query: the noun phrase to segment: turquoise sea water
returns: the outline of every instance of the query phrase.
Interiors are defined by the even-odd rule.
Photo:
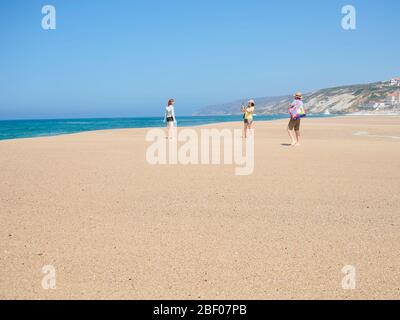
[[[165,127],[161,117],[147,117],[145,118],[110,118],[88,119],[66,119],[44,120],[12,120],[0,121],[0,140],[49,136],[82,132],[86,131],[125,128],[136,128]],[[190,116],[177,118],[179,127],[195,126],[200,125],[224,122],[242,121],[242,116]],[[254,121],[264,121],[288,118],[288,115],[257,115]],[[308,117],[326,117],[326,115],[311,115]]]

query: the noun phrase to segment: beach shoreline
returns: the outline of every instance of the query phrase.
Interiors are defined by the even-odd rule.
[[[135,128],[129,127],[113,128],[85,130],[67,133],[53,134],[49,134],[34,136],[23,137],[13,138],[8,138],[0,139],[0,143],[3,141],[15,140],[24,139],[33,139],[40,138],[61,136],[68,135],[73,135],[81,133],[90,132],[104,132],[116,130],[121,130],[144,129],[148,130],[155,129],[165,129],[165,126],[149,126],[147,127],[141,127]],[[307,119],[330,118],[362,117],[400,117],[400,115],[392,114],[376,114],[378,115],[370,114],[348,114],[344,115],[332,115],[328,116],[324,115],[312,115]],[[184,126],[178,126],[178,128],[195,128],[193,129],[215,125],[219,126],[223,124],[228,124],[237,123],[238,127],[243,125],[240,120],[231,120],[227,121],[223,121],[203,124],[190,125]],[[265,120],[258,120],[256,115],[255,118],[255,124],[260,123],[268,123],[274,121],[281,121],[285,119],[285,118],[282,114],[282,118]],[[41,120],[5,120],[8,121],[41,121],[58,120],[63,121],[84,120],[82,119],[45,119]],[[87,118],[90,120],[93,118]]]
[[[6,138],[2,137],[6,130],[10,131],[15,130],[15,127],[11,126],[7,128],[1,128],[4,132],[0,132],[0,141],[30,138],[38,138],[55,136],[59,136],[84,132],[103,131],[126,129],[142,129],[165,128],[165,124],[162,123],[162,119],[151,117],[149,118],[144,117],[140,118],[97,118],[75,119],[61,119],[15,120],[7,120],[3,122],[11,122],[15,123],[20,122],[27,123],[56,121],[69,123],[68,124],[61,133],[45,133],[35,134],[32,136],[23,136],[26,129],[23,125],[20,129],[19,136]],[[76,124],[76,122],[81,122],[97,120],[102,121],[109,121],[122,120],[120,119],[127,121],[141,119],[145,125],[137,127],[126,126],[111,128],[95,129],[70,129],[71,125],[69,124]],[[217,116],[226,120],[215,121],[208,120],[202,124],[192,123],[194,124],[188,124],[184,122],[189,118],[195,119],[196,118],[202,119],[200,118],[215,117],[213,116],[209,116],[183,117],[178,119],[179,123],[178,127],[183,128],[204,126],[211,125],[216,125],[224,123],[232,123],[241,122],[241,115],[236,116],[232,115],[230,116]],[[277,114],[275,115],[260,115],[262,119],[256,118],[256,122],[266,122],[285,119],[289,116],[281,114]],[[328,117],[328,116],[319,114],[317,115],[311,115],[310,118]],[[152,121],[158,123],[157,125],[151,124]],[[265,119],[265,117],[272,117],[269,119]],[[184,125],[180,125],[183,121]],[[72,132],[64,132],[70,130]],[[330,117],[336,117],[332,115]]]

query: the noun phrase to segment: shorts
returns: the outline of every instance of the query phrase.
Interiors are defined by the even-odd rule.
[[[251,119],[244,119],[244,123],[247,124],[251,125],[253,122],[253,120]]]
[[[295,120],[294,119],[290,119],[288,126],[289,129],[291,130],[295,129],[293,130],[298,131],[300,130],[300,123],[301,119],[300,118]]]
[[[167,119],[167,122],[173,122],[174,120],[174,118],[172,117],[167,117],[166,121]]]

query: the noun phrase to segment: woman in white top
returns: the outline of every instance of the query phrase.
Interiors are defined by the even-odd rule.
[[[167,125],[167,138],[172,138],[173,136],[174,123],[176,125],[177,123],[174,110],[174,103],[175,103],[174,99],[170,99],[168,102],[168,106],[166,107],[164,119],[164,124],[166,121]]]

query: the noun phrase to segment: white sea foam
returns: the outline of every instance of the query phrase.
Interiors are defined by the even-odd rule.
[[[372,135],[367,132],[363,131],[359,132],[356,132],[352,134],[355,136],[363,136],[368,137],[383,138],[396,139],[400,139],[400,136],[393,136],[377,135]]]

